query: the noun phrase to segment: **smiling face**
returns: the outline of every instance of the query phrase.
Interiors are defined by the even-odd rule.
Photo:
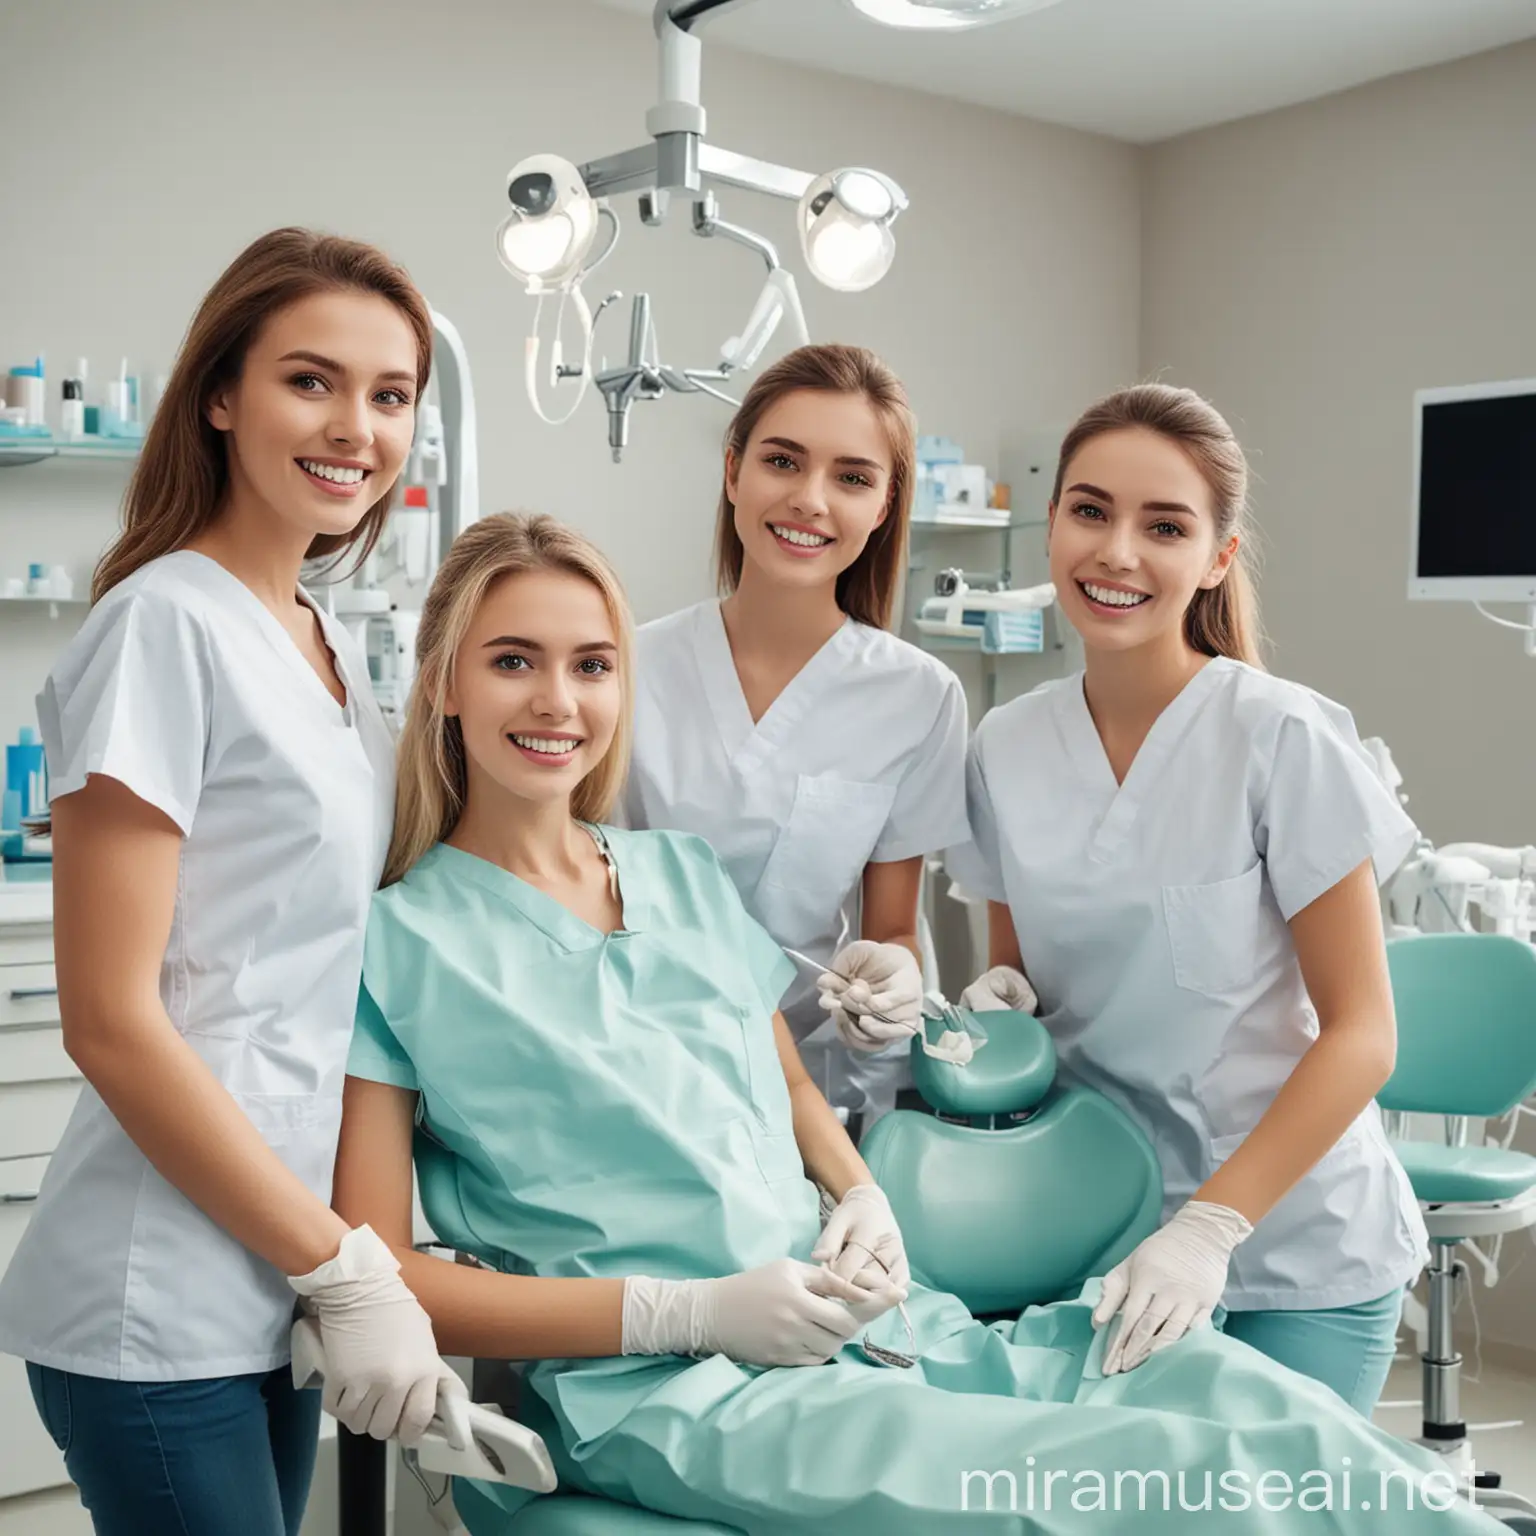
[[[374,294],[329,290],[293,302],[264,324],[246,352],[238,379],[209,400],[207,418],[226,438],[232,493],[244,505],[254,504],[306,542],[316,536],[348,534],[389,491],[405,463],[413,435],[417,369],[416,339],[405,317],[391,302]]]
[[[1173,441],[1149,429],[1134,427],[1105,432],[1086,441],[1064,468],[1061,493],[1050,518],[1050,566],[1060,608],[1091,650],[1127,650],[1182,634],[1185,613],[1197,591],[1220,585],[1237,551],[1237,537],[1221,538],[1212,490],[1192,460]]]
[[[474,801],[477,785],[535,805],[568,800],[585,777],[601,764],[614,740],[624,703],[618,671],[619,639],[602,591],[591,581],[566,571],[538,569],[501,577],[491,584],[456,654],[444,712],[459,719],[467,758],[469,798]]]
[[[873,531],[883,523],[888,513],[892,457],[888,436],[873,406],[861,394],[802,389],[788,392],[763,411],[741,455],[727,455],[726,490],[734,509],[734,525],[743,547],[743,563],[774,584],[806,588],[832,583],[860,557]]]

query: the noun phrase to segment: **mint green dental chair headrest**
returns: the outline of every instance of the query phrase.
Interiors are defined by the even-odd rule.
[[[1016,1012],[990,1012],[976,1017],[987,1038],[963,1068],[926,1055],[914,1039],[913,1070],[917,1089],[938,1114],[898,1109],[876,1122],[859,1149],[894,1208],[916,1279],[956,1295],[978,1316],[1018,1313],[1024,1306],[1073,1296],[1088,1277],[1103,1275],[1159,1225],[1162,1201],[1161,1171],[1151,1145],[1128,1117],[1100,1093],[1055,1084],[1056,1058],[1050,1037],[1037,1019]]]
[[[1512,937],[1477,933],[1419,935],[1390,941],[1387,952],[1398,1030],[1395,1071],[1377,1096],[1385,1110],[1489,1118],[1499,1118],[1536,1091],[1536,948]]]

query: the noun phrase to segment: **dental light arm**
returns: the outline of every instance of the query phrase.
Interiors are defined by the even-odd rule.
[[[629,408],[670,392],[707,394],[733,406],[738,402],[716,385],[755,364],[780,325],[788,319],[796,346],[810,340],[794,277],[782,265],[771,241],[719,217],[714,190],[727,186],[796,202],[799,243],[814,276],[835,289],[860,292],[882,278],[895,255],[891,226],[908,202],[898,185],[878,172],[848,168],[816,176],[706,143],[706,116],[701,99],[701,26],[752,0],[660,0],[653,17],[659,48],[659,99],[645,117],[651,142],[575,166],[555,155],[533,155],[518,163],[507,180],[513,211],[497,232],[500,259],[539,300],[558,293],[557,338],[551,347],[549,386],[577,378],[575,397],[558,418],[547,413],[540,400],[541,366],[538,313],[524,355],[525,384],[535,412],[555,425],[573,416],[589,383],[596,383],[609,415],[609,443],[617,462],[627,444]],[[692,203],[694,233],[729,240],[759,254],[768,266],[767,278],[740,334],[728,338],[712,368],[668,368],[658,358],[648,295],[634,295],[627,363],[592,374],[594,318],[580,292],[581,280],[614,249],[618,221],[604,199],[631,192],[640,194],[642,223],[664,223],[673,193],[681,193]],[[573,306],[582,336],[582,360],[567,368],[559,352],[558,329],[567,304]],[[595,262],[586,261],[601,216],[613,220],[614,236]]]

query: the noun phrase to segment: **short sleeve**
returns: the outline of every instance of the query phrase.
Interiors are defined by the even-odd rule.
[[[968,836],[946,850],[945,867],[950,878],[964,893],[1000,903],[1007,901],[996,820],[983,762],[982,736],[979,732],[971,743],[966,756],[965,787]]]
[[[1287,922],[1365,861],[1372,860],[1377,885],[1385,883],[1397,870],[1417,839],[1417,829],[1380,776],[1357,735],[1349,713],[1335,705],[1326,713],[1320,706],[1286,714],[1281,718],[1256,829],[1256,842],[1282,915]]]
[[[958,677],[948,673],[940,706],[932,727],[904,771],[888,819],[871,857],[873,862],[893,862],[942,850],[966,836],[965,767],[967,716],[965,696]]]
[[[51,798],[58,798],[83,788],[92,773],[109,776],[172,819],[184,835],[190,832],[205,778],[211,734],[212,674],[207,636],[192,612],[158,594],[141,590],[119,597],[110,595],[52,671],[36,703],[48,766]]]
[[[348,1075],[365,1080],[389,1084],[402,1089],[417,1090],[419,1085],[415,1068],[368,989],[366,981],[360,987],[354,1030],[347,1065]]]

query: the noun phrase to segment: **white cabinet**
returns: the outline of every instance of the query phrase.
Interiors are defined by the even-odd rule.
[[[0,901],[0,1272],[4,1271],[23,1235],[49,1156],[56,1147],[81,1086],[78,1070],[64,1052],[53,963],[51,925],[29,913],[25,921],[7,921],[6,904]],[[0,1499],[68,1484],[63,1460],[41,1424],[32,1401],[23,1361],[0,1355]]]

